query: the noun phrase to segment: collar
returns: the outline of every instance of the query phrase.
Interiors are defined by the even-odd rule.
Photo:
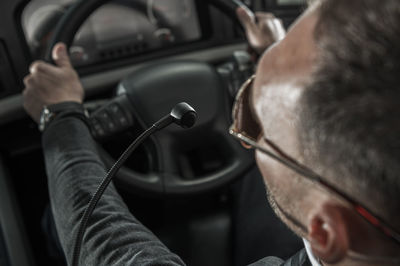
[[[321,262],[320,264],[318,257],[317,259],[312,252],[311,246],[309,242],[305,239],[303,237],[303,241],[305,246],[306,252],[310,261],[312,265],[313,266],[322,266]]]

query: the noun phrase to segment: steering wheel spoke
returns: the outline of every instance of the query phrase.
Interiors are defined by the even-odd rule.
[[[174,144],[172,139],[164,136],[163,138],[157,138],[156,150],[158,163],[158,167],[157,171],[159,171],[162,175],[168,173],[174,175],[179,175],[180,171],[179,167],[179,163],[177,158],[179,153],[177,148]]]

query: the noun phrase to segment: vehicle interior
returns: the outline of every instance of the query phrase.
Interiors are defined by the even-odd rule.
[[[25,112],[22,105],[23,78],[28,74],[30,64],[36,60],[50,60],[50,51],[55,42],[62,41],[68,44],[71,59],[85,89],[85,106],[90,113],[91,130],[106,167],[110,167],[132,141],[179,102],[187,102],[195,108],[198,114],[198,121],[194,127],[186,130],[173,125],[151,137],[132,154],[113,181],[133,214],[189,265],[246,265],[266,256],[289,257],[301,248],[302,242],[276,218],[266,199],[264,184],[255,164],[253,152],[245,149],[228,134],[231,118],[231,111],[235,96],[242,83],[253,74],[256,66],[249,52],[245,37],[234,11],[238,4],[236,0],[89,0],[80,7],[75,0],[1,0],[0,5],[0,128],[0,265],[67,265],[48,232],[49,200],[45,168],[41,145],[41,135],[36,124]],[[288,28],[304,9],[304,0],[246,0],[242,2],[254,11],[273,12]]]

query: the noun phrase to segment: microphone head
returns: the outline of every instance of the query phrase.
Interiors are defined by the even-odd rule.
[[[188,104],[184,102],[177,104],[172,110],[170,114],[175,120],[174,122],[184,128],[191,128],[195,123],[197,119],[197,114],[195,110]]]

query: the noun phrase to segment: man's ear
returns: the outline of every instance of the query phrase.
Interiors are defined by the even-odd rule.
[[[330,263],[336,263],[342,260],[346,255],[349,248],[349,236],[348,231],[350,223],[350,220],[346,218],[348,210],[341,206],[331,203],[326,203],[321,205],[317,211],[310,217],[308,224],[308,239],[310,242],[313,254],[325,262]]]

